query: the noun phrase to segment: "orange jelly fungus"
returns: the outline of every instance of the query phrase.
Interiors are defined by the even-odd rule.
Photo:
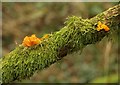
[[[37,38],[35,35],[35,34],[31,35],[30,37],[26,36],[23,41],[22,45],[27,46],[27,47],[35,45],[40,43],[41,39],[42,38]]]
[[[110,30],[108,26],[104,24],[102,24],[99,20],[97,27],[97,31],[99,31],[103,29],[106,31],[109,31]]]
[[[49,34],[45,34],[42,38],[44,38],[44,39],[49,37]]]

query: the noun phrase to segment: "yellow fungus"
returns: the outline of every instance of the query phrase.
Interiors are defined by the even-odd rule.
[[[49,37],[49,34],[45,34],[41,39],[45,39]]]
[[[104,24],[102,24],[99,20],[97,27],[97,31],[99,31],[103,29],[106,31],[109,31],[110,30],[108,26]]]
[[[26,36],[23,41],[22,45],[27,46],[27,47],[35,45],[40,43],[41,39],[36,37],[34,33],[32,36],[31,34],[31,37]]]

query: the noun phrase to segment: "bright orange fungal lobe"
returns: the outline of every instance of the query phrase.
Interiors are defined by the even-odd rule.
[[[100,27],[103,28],[104,28],[105,31],[109,31],[110,30],[108,26],[104,24]]]
[[[31,34],[31,37],[26,36],[23,41],[22,45],[27,46],[27,47],[35,45],[40,43],[40,40],[41,42],[40,38],[37,38],[34,33],[32,36]]]
[[[41,39],[41,40],[45,39],[49,37],[49,34],[45,34]]]
[[[97,27],[97,31],[99,31],[103,29],[106,31],[109,31],[110,30],[108,26],[104,24],[102,24],[99,20]]]

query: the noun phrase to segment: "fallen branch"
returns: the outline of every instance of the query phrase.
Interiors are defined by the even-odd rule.
[[[102,13],[101,13],[94,17],[90,19],[83,19],[79,17],[73,16],[74,17],[69,17],[67,21],[65,22],[66,26],[64,27],[59,31],[52,34],[49,34],[49,37],[43,40],[40,44],[33,46],[29,47],[25,47],[21,45],[17,47],[7,55],[2,58],[2,81],[3,83],[7,83],[12,82],[16,80],[21,80],[26,78],[30,78],[37,70],[41,70],[47,67],[61,59],[68,54],[72,53],[76,51],[81,50],[87,45],[89,44],[93,44],[100,41],[107,35],[113,31],[115,30],[117,31],[120,24],[120,4],[113,7]],[[110,29],[110,31],[106,31],[102,30],[98,31],[96,29],[96,25],[98,21],[102,21],[101,22],[106,24]]]

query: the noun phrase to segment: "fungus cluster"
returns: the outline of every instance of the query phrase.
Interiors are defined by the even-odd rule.
[[[97,27],[97,31],[99,31],[103,29],[106,31],[109,31],[110,30],[108,26],[104,24],[99,21]]]
[[[30,37],[26,36],[23,41],[22,44],[24,46],[28,47],[38,44],[40,44],[42,40],[48,38],[49,35],[47,34],[45,35],[41,38],[37,38],[35,34],[31,35]]]

